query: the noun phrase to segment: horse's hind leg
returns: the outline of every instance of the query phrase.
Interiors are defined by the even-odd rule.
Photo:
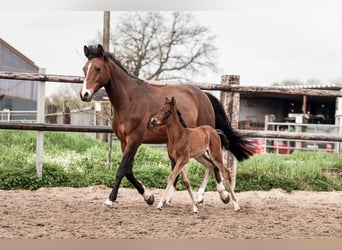
[[[215,161],[215,166],[216,164],[218,168],[220,173],[217,174],[221,174],[224,180],[225,185],[223,185],[221,181],[220,189],[223,190],[224,190],[224,186],[225,186],[226,186],[231,196],[233,205],[235,211],[239,211],[240,209],[240,207],[238,203],[238,200],[235,194],[234,190],[234,186],[232,185],[230,173],[229,171],[223,164],[222,158],[217,158],[216,157],[217,161]],[[227,196],[229,197],[228,193]],[[222,198],[221,199],[224,201]],[[218,187],[219,189],[219,186]],[[229,199],[228,200],[229,202]]]
[[[222,178],[218,168],[215,165],[209,158],[209,154],[208,156],[204,156],[196,158],[196,160],[205,166],[206,170],[205,175],[203,181],[199,190],[198,199],[198,203],[203,203],[203,195],[209,178],[210,172],[211,174],[212,169],[214,169],[215,177],[217,185],[217,190],[223,203],[227,204],[229,201],[229,195],[224,186],[222,182]]]
[[[195,198],[191,188],[190,182],[187,174],[187,170],[185,166],[182,171],[182,180],[185,187],[186,187],[191,198],[193,203],[193,213],[197,213],[198,211],[197,201],[196,198]]]
[[[240,206],[239,206],[237,197],[236,197],[234,189],[234,185],[231,181],[231,177],[229,169],[225,168],[222,163],[224,173],[221,173],[225,175],[225,180],[227,184],[226,186],[230,193],[232,198],[232,201],[234,208],[235,211],[239,211],[240,210]]]
[[[220,198],[224,204],[228,204],[230,200],[229,194],[225,189],[225,187],[222,181],[222,176],[220,171],[216,166],[214,169],[215,177],[217,185],[217,190],[220,196]]]

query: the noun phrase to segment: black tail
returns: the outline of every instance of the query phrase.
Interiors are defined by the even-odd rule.
[[[235,156],[238,161],[241,161],[249,158],[254,153],[247,146],[251,143],[247,139],[237,133],[232,127],[222,105],[217,98],[209,93],[206,93],[213,107],[215,114],[215,129],[218,129],[222,131],[227,139],[229,140],[228,144],[223,142],[222,135],[220,135],[223,146],[228,150]]]

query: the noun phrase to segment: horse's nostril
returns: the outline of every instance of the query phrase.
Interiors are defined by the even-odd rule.
[[[157,120],[153,119],[150,121],[150,126],[153,127],[154,127],[158,124],[156,124],[156,121]]]
[[[89,97],[89,93],[87,92],[84,93],[84,98],[88,98]]]

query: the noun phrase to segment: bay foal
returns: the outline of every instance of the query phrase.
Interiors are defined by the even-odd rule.
[[[239,204],[234,192],[234,189],[231,185],[230,171],[224,166],[222,159],[222,149],[220,135],[215,129],[210,126],[204,125],[193,128],[186,128],[182,122],[182,117],[181,113],[176,107],[176,100],[173,96],[170,101],[167,97],[164,104],[158,113],[151,119],[150,124],[151,127],[157,127],[161,125],[166,125],[168,139],[167,148],[170,158],[176,163],[167,181],[167,186],[157,207],[159,210],[170,200],[173,190],[173,184],[177,176],[181,173],[183,182],[189,193],[193,203],[193,212],[198,213],[197,201],[193,194],[186,171],[186,166],[190,158],[193,158],[204,165],[207,169],[212,170],[218,169],[223,178],[223,182],[217,183],[217,188],[222,200],[230,201],[228,194],[225,190],[225,186],[226,186],[231,196],[235,212],[236,211],[240,210]],[[225,143],[228,143],[227,138],[221,133],[221,137],[226,140]]]

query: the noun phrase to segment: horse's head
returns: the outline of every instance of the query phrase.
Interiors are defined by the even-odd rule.
[[[155,116],[151,118],[150,122],[150,126],[152,127],[156,127],[161,125],[165,125],[167,120],[173,112],[175,110],[176,100],[173,96],[171,99],[171,102],[166,96],[165,101],[165,103],[164,104],[160,110]]]
[[[84,46],[84,54],[88,59],[86,63],[83,68],[84,74],[84,80],[83,85],[80,91],[80,96],[83,101],[90,102],[93,96],[99,89],[107,84],[110,80],[110,70],[107,62],[108,60],[105,55],[104,48],[100,45],[96,46]]]

